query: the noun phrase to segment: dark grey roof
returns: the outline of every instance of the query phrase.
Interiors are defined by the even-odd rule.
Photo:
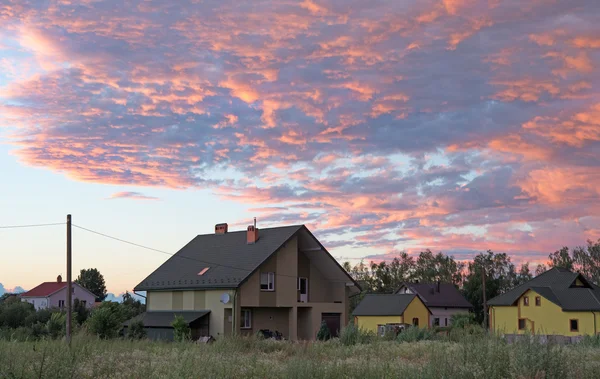
[[[164,289],[207,289],[236,288],[267,259],[300,230],[305,227],[301,225],[283,227],[259,229],[259,239],[253,244],[247,244],[247,231],[230,232],[223,234],[210,234],[197,236],[134,288],[137,291]],[[203,275],[199,276],[199,272],[206,267],[210,267]]]
[[[176,316],[182,316],[188,324],[192,323],[210,313],[210,310],[201,310],[199,311],[158,311],[146,312],[129,320],[124,323],[124,326],[128,326],[130,322],[140,320],[142,321],[145,327],[157,327],[170,328]]]
[[[558,305],[565,311],[600,311],[600,287],[593,284],[580,274],[561,268],[552,268],[544,273],[517,287],[488,301],[488,305],[505,306],[514,305],[517,300],[527,291],[531,289],[550,301]],[[575,279],[579,279],[586,285],[583,287],[574,287]]]
[[[405,283],[404,285],[410,288],[419,295],[425,304],[429,307],[441,307],[464,308],[473,308],[472,304],[468,302],[456,287],[450,283],[423,283]]]
[[[398,316],[402,315],[404,311],[410,303],[417,295],[413,294],[367,294],[358,305],[355,309],[353,313],[354,316]]]

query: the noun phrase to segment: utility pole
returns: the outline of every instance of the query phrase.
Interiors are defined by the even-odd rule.
[[[66,340],[70,348],[71,343],[72,327],[72,246],[71,223],[71,216],[69,213],[67,216],[67,294],[66,301],[67,305],[66,332]]]
[[[488,330],[488,314],[486,296],[486,283],[485,266],[482,265],[482,282],[483,298],[483,302],[484,322],[484,328]]]

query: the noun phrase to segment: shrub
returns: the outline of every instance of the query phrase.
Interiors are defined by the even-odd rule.
[[[0,308],[0,327],[4,326],[10,328],[14,329],[25,325],[25,321],[28,320],[31,315],[35,313],[35,309],[33,305],[26,302],[14,301],[5,301]]]
[[[415,342],[423,340],[431,340],[435,338],[435,334],[431,330],[423,328],[413,327],[415,326],[411,326],[406,329],[400,333],[398,335],[396,339],[399,342]]]
[[[115,303],[105,302],[92,312],[86,323],[89,331],[94,334],[103,339],[118,337],[119,332],[122,328],[122,324],[125,320],[122,319],[122,315],[119,311],[119,304]]]
[[[127,330],[127,337],[131,339],[142,339],[146,337],[146,331],[145,331],[143,322],[140,320],[134,320],[129,323]]]
[[[470,325],[474,325],[478,323],[476,322],[475,318],[475,314],[471,313],[460,313],[458,314],[453,314],[451,317],[451,326],[454,328],[465,328]]]
[[[188,324],[184,319],[183,316],[176,316],[174,320],[171,325],[174,329],[174,340],[181,342],[191,339],[191,331]]]
[[[65,335],[66,323],[66,315],[62,313],[57,312],[52,314],[50,318],[46,324],[46,330],[49,336],[54,339],[60,338]]]
[[[329,328],[324,320],[323,320],[320,327],[319,331],[317,333],[317,339],[321,341],[325,341],[330,339],[331,338],[331,334]]]
[[[349,323],[346,327],[341,330],[340,335],[340,342],[344,345],[350,346],[353,345],[372,342],[375,338],[375,334],[371,332],[361,329],[353,323]]]

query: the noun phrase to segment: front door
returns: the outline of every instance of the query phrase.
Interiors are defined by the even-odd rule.
[[[308,279],[300,276],[299,281],[300,301],[304,303],[308,302]]]
[[[325,322],[329,329],[330,333],[332,337],[337,337],[339,336],[341,315],[340,313],[322,313],[322,321],[326,321]]]

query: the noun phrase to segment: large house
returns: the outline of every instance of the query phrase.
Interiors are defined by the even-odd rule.
[[[430,317],[431,313],[418,295],[414,294],[367,294],[357,306],[353,313],[355,324],[361,329],[374,332],[382,336],[388,329],[408,324],[422,328],[427,328],[430,323]]]
[[[62,281],[60,274],[55,282],[45,282],[24,293],[20,294],[21,301],[30,303],[34,306],[36,310],[51,308],[64,308],[67,300],[67,282]],[[79,299],[86,307],[91,308],[95,302],[95,295],[77,283],[72,282],[72,301]]]
[[[146,313],[141,317],[150,338],[170,339],[173,335],[171,324],[175,316],[181,315],[191,328],[193,337],[210,336],[217,338],[235,333],[244,334],[254,334],[262,330],[281,333],[284,338],[294,340],[313,340],[323,320],[334,335],[346,324],[348,317],[349,296],[361,292],[357,284],[304,225],[258,229],[253,224],[244,231],[229,232],[227,224],[217,224],[214,234],[198,235],[134,288],[134,291],[146,291]]]
[[[403,283],[396,292],[398,294],[418,294],[430,311],[432,315],[430,319],[430,326],[450,326],[452,314],[467,314],[473,307],[460,292],[457,287],[450,283],[443,283],[439,282],[433,283]]]
[[[488,302],[490,328],[499,333],[515,334],[532,333],[540,335],[554,335],[572,337],[588,334],[595,335],[600,331],[600,288],[592,283],[582,275],[562,268],[552,268],[544,273],[502,295],[497,296]]]

